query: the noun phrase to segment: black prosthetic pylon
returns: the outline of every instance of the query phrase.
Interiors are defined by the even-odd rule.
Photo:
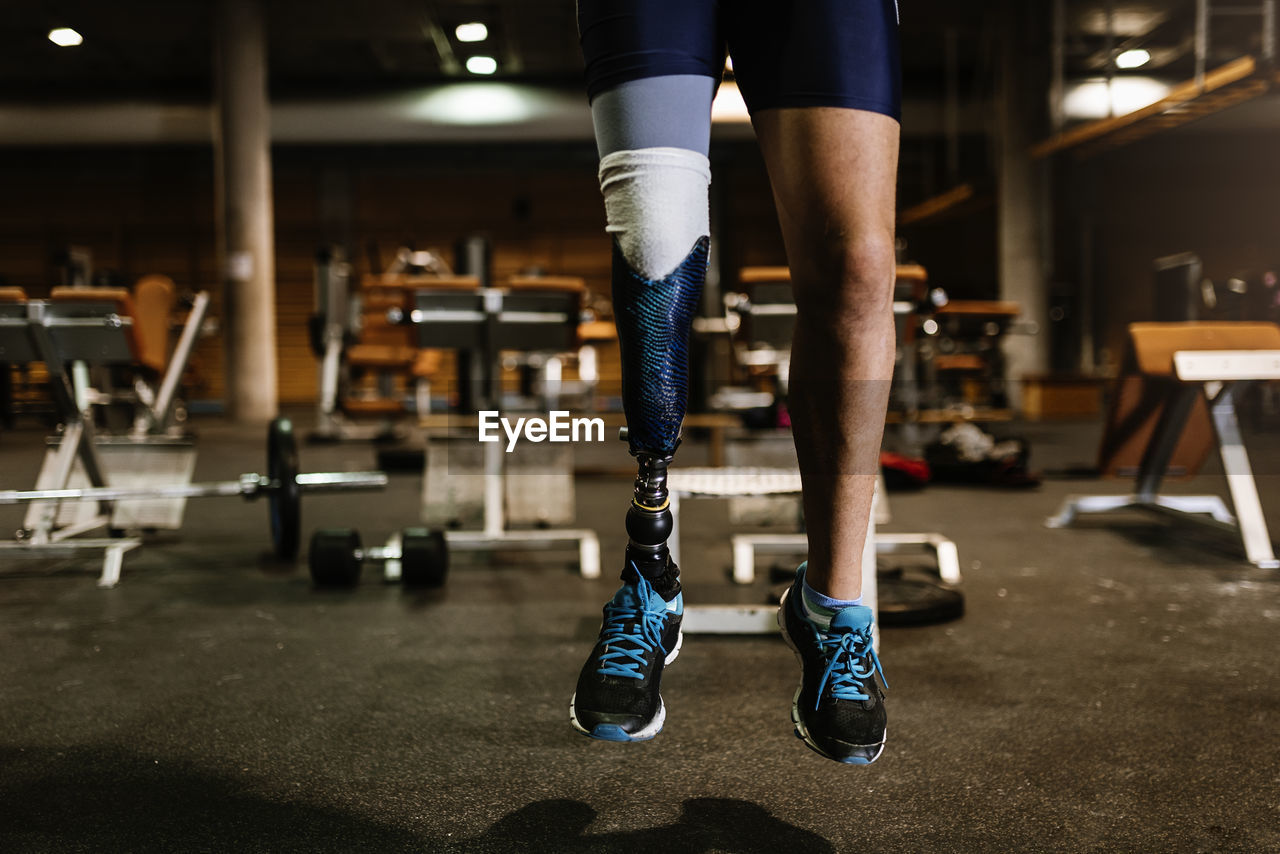
[[[623,577],[634,571],[645,577],[664,598],[670,600],[679,592],[678,569],[670,557],[667,542],[673,527],[667,483],[667,469],[672,459],[672,454],[654,454],[639,450],[635,454],[638,466],[632,501],[627,512],[625,525],[629,540],[626,549],[626,564]]]

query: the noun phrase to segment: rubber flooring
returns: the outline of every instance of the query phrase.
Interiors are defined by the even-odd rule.
[[[689,637],[664,681],[667,728],[649,744],[619,745],[585,739],[568,726],[568,699],[616,579],[629,481],[596,475],[577,481],[577,522],[601,532],[606,578],[582,580],[570,552],[456,556],[445,589],[416,595],[381,582],[373,568],[353,592],[316,592],[304,565],[282,566],[270,559],[265,504],[231,499],[191,501],[181,532],[157,534],[126,558],[120,585],[99,590],[93,559],[7,561],[0,579],[0,851],[753,852],[1280,851],[1280,692],[1276,651],[1280,628],[1280,573],[1260,570],[1183,529],[1143,520],[1051,531],[1041,525],[1069,492],[1124,492],[1123,482],[1051,478],[1032,492],[946,485],[891,497],[892,531],[941,531],[959,545],[967,612],[960,620],[926,627],[883,629],[881,655],[889,683],[889,744],[881,760],[867,768],[838,766],[811,753],[792,735],[788,712],[799,668],[778,637]],[[688,501],[683,509],[687,601],[764,602],[770,587],[763,561],[757,585],[734,589],[728,582],[730,514],[723,501]],[[304,505],[305,528],[352,524],[370,544],[418,520],[422,476],[399,472],[383,493],[313,496]],[[224,479],[264,467],[261,431],[200,420],[197,479]],[[1051,470],[1091,461],[1098,424],[1028,425],[1035,466]],[[0,433],[0,489],[29,487],[40,462],[41,432]],[[1280,441],[1265,430],[1248,438],[1269,523],[1280,526]],[[370,445],[302,446],[305,470],[359,470],[374,466]],[[1175,490],[1225,492],[1225,480],[1212,469]],[[18,528],[21,511],[0,506],[0,530]],[[602,451],[616,467],[629,462],[620,447]],[[701,463],[694,442],[680,454]]]

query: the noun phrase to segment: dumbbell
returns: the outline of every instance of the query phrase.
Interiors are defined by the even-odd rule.
[[[399,582],[409,588],[439,588],[445,584],[448,566],[447,544],[443,532],[426,528],[414,527],[404,529],[390,537],[384,546],[364,548],[358,531],[348,528],[319,529],[312,535],[308,559],[311,576],[316,587],[353,587],[358,585],[364,561],[382,561],[384,580],[391,583]]]

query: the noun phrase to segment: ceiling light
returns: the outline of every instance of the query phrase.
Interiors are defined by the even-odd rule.
[[[78,32],[70,28],[62,27],[51,30],[48,34],[49,40],[55,44],[62,47],[77,46],[81,45],[83,41],[83,37]]]
[[[459,83],[433,88],[413,100],[408,107],[408,114],[414,120],[437,124],[468,126],[498,125],[519,123],[547,114],[548,106],[538,90],[499,82],[488,81]]]
[[[1073,119],[1097,119],[1126,114],[1145,107],[1162,99],[1169,93],[1170,87],[1166,82],[1143,76],[1124,75],[1112,78],[1109,82],[1101,78],[1069,83],[1064,97],[1063,106],[1066,117]]]
[[[1115,60],[1116,67],[1122,69],[1131,69],[1140,67],[1148,63],[1151,58],[1150,53],[1144,49],[1131,49],[1124,51],[1117,56]]]
[[[488,30],[485,24],[477,22],[462,23],[456,27],[455,34],[459,42],[469,43],[485,41],[488,36]]]
[[[485,56],[472,56],[466,62],[466,67],[469,72],[479,75],[490,75],[496,72],[497,66],[497,62],[493,57]]]

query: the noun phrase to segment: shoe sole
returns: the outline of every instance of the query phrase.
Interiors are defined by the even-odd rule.
[[[777,622],[783,639],[792,650],[801,666],[801,681],[793,696],[791,716],[796,735],[812,750],[824,758],[844,764],[857,765],[869,765],[878,759],[883,752],[887,739],[887,726],[885,732],[885,737],[878,744],[864,745],[850,745],[851,749],[865,752],[859,754],[843,757],[834,756],[823,749],[814,741],[801,718],[799,702],[803,689],[804,659],[797,645],[786,630],[785,612],[791,591],[790,588],[783,593],[777,614]]]
[[[659,694],[659,707],[653,719],[640,730],[634,733],[628,733],[617,724],[600,724],[588,731],[578,720],[576,714],[576,691],[571,699],[570,710],[570,723],[579,732],[593,739],[614,742],[634,742],[651,740],[662,730],[666,715],[665,704]],[[670,654],[664,659],[664,670],[677,658],[683,643],[683,631],[677,635],[677,644]]]

